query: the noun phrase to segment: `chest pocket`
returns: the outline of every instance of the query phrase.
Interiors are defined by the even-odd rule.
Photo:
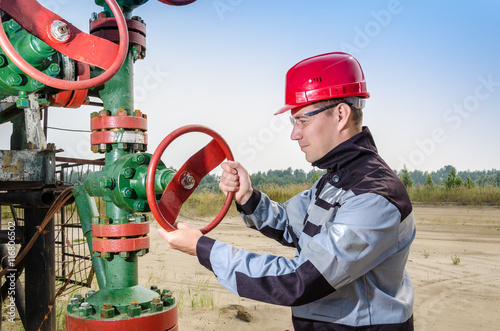
[[[333,222],[338,209],[344,201],[343,197],[347,192],[341,188],[338,188],[327,182],[310,207],[309,221],[320,227],[324,225],[327,222]]]

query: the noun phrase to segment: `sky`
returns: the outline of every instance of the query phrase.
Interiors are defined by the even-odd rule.
[[[500,45],[496,31],[500,31],[500,3],[495,0],[462,1],[442,0],[360,0],[356,1],[318,0],[305,1],[285,0],[199,0],[187,6],[175,7],[152,0],[133,11],[147,23],[147,58],[134,65],[135,106],[148,116],[149,153],[153,153],[162,139],[175,129],[188,124],[201,124],[214,129],[227,141],[235,157],[252,173],[274,169],[312,169],[295,141],[290,140],[291,127],[287,114],[276,116],[272,115],[284,104],[285,77],[287,70],[302,59],[327,52],[342,51],[350,53],[361,63],[371,97],[367,100],[364,112],[364,123],[372,132],[380,154],[392,169],[435,171],[446,165],[454,165],[458,171],[500,169],[500,154],[498,150],[500,114]],[[96,159],[103,156],[90,152],[90,133],[70,132],[49,129],[48,140],[64,151],[59,156]],[[88,31],[88,20],[93,12],[101,11],[92,1],[40,0],[41,4],[57,13],[84,31]],[[77,109],[49,108],[49,126],[75,130],[90,130],[90,112],[101,110],[95,107],[84,106]],[[178,167],[207,142],[203,135],[194,133],[181,137],[166,150],[162,159],[166,165]],[[0,126],[0,149],[9,149],[10,123]]]

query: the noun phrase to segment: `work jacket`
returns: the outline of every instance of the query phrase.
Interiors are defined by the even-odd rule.
[[[410,200],[402,182],[378,154],[370,131],[365,127],[361,132],[336,147],[312,166],[328,170],[310,189],[299,194],[283,204],[272,201],[263,193],[255,189],[253,195],[245,205],[237,206],[246,224],[283,244],[297,247],[296,255],[291,259],[279,256],[255,254],[203,236],[196,245],[199,262],[212,271],[223,286],[237,295],[274,304],[292,306],[293,322],[296,330],[324,327],[342,330],[350,327],[379,326],[378,330],[413,330],[412,314],[414,293],[410,279],[405,269],[410,247],[415,235],[415,221]]]

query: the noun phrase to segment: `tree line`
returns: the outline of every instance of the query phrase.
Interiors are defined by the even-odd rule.
[[[448,188],[461,186],[470,187],[478,186],[479,187],[500,187],[500,170],[495,169],[478,171],[457,171],[456,168],[450,165],[446,165],[440,169],[432,172],[416,170],[410,171],[405,168],[399,171],[393,170],[402,180],[406,187],[421,186],[427,185],[432,186],[443,186]],[[301,169],[293,169],[290,167],[283,170],[276,170],[260,171],[250,175],[251,183],[256,187],[260,187],[271,184],[282,186],[294,184],[313,183],[323,175],[326,171],[322,170],[313,169],[307,172]],[[219,176],[208,174],[199,185],[200,189],[218,190]]]
[[[456,168],[451,165],[447,165],[438,170],[430,172],[417,170],[409,171],[405,168],[400,171],[395,171],[402,180],[406,187],[420,186],[424,185],[429,186],[437,185],[447,187],[447,188],[464,186],[469,188],[474,186],[485,187],[500,187],[500,170],[492,169],[493,170],[471,171],[457,171]]]
[[[314,169],[307,172],[301,169],[293,169],[290,167],[284,170],[269,170],[264,172],[260,171],[249,175],[253,186],[259,188],[271,184],[281,186],[285,186],[295,184],[311,183],[312,184],[322,176],[326,172],[322,170],[316,170]],[[203,178],[199,186],[199,189],[218,190],[219,176],[210,174]]]

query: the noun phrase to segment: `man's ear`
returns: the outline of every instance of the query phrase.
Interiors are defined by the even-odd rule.
[[[351,111],[352,113],[350,106],[345,103],[340,103],[337,109],[337,113],[336,114],[339,125],[339,129],[342,130],[348,127],[349,122],[351,117]]]

